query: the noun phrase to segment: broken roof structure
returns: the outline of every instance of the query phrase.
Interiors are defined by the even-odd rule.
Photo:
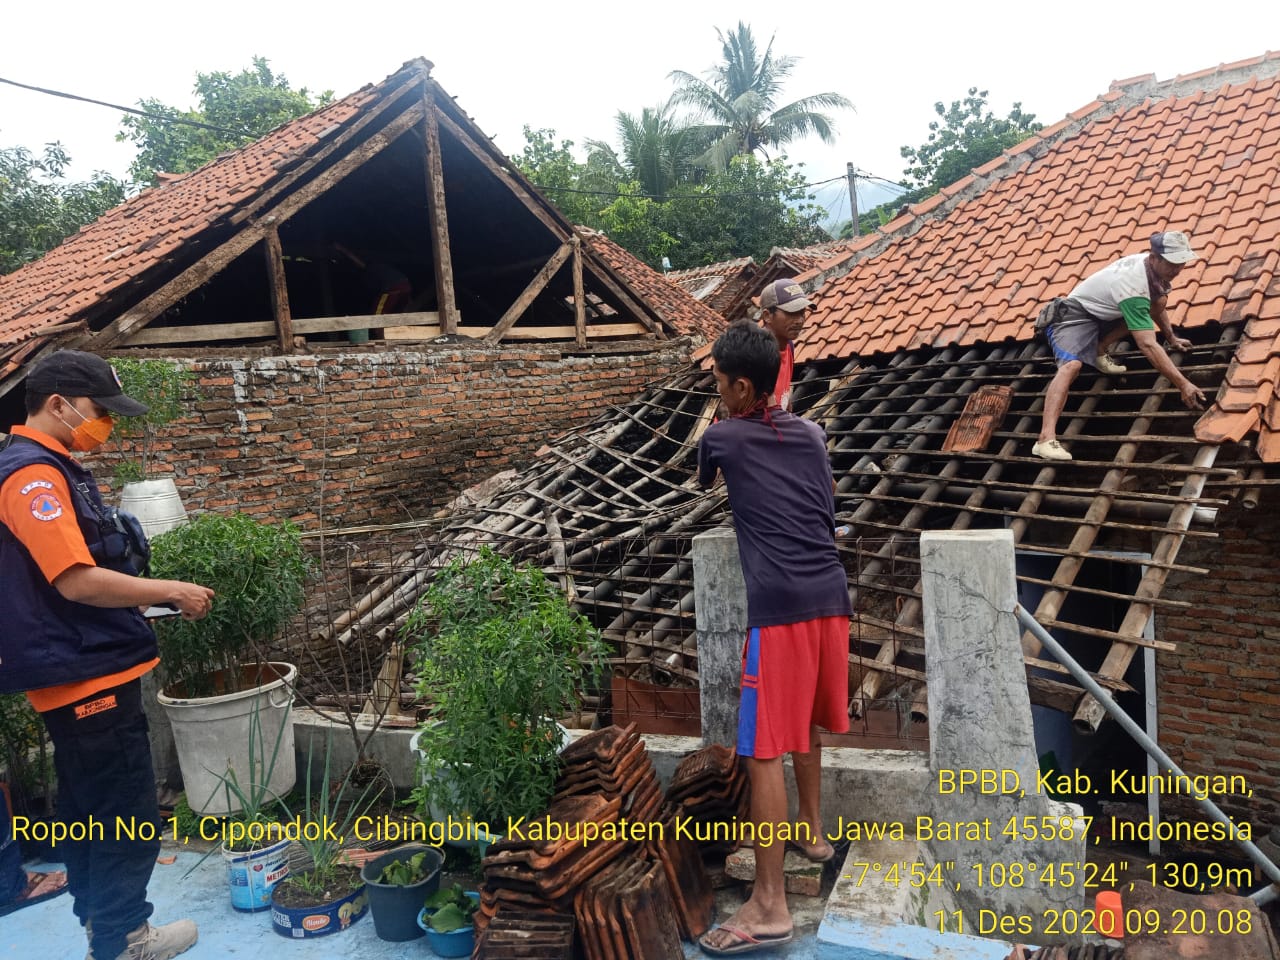
[[[135,346],[271,346],[287,354],[302,337],[311,347],[373,328],[375,340],[424,340],[447,334],[486,340],[565,340],[577,343],[706,334],[721,325],[717,316],[604,238],[583,239],[430,76],[431,63],[415,59],[385,80],[279,127],[259,140],[130,198],[41,258],[0,279],[0,395],[13,387],[26,363],[59,345],[94,350]],[[401,312],[377,315],[364,272],[372,266],[394,269],[412,286],[412,297]]]
[[[1025,561],[1018,574],[1024,603],[1047,628],[1075,637],[1079,659],[1111,690],[1132,690],[1128,669],[1138,649],[1171,645],[1150,635],[1151,615],[1187,607],[1163,589],[1169,577],[1208,574],[1177,559],[1186,539],[1217,536],[1206,524],[1230,497],[1256,498],[1270,481],[1262,463],[1280,461],[1276,395],[1279,352],[1280,179],[1279,54],[1159,82],[1148,76],[1116,83],[1110,91],[799,278],[816,294],[817,311],[798,347],[794,409],[825,427],[838,488],[837,507],[854,530],[841,544],[857,612],[850,659],[862,682],[853,709],[872,703],[891,684],[923,681],[918,533],[927,529],[1010,527]],[[694,369],[565,439],[477,509],[455,515],[409,571],[395,574],[347,630],[387,631],[402,617],[441,555],[484,541],[554,570],[631,666],[670,683],[696,678],[690,538],[728,519],[723,491],[699,491],[693,481],[697,442],[715,413],[711,377]],[[1215,400],[1204,416],[1184,409],[1174,388],[1134,354],[1124,378],[1083,377],[1059,426],[1076,459],[1050,463],[1030,456],[1052,360],[1031,329],[1038,306],[1119,255],[1144,251],[1151,232],[1186,229],[1203,257],[1180,275],[1171,294],[1171,316],[1195,345],[1174,361]],[[1072,714],[1078,727],[1092,731],[1102,720],[1101,708],[1024,637],[1033,700]]]

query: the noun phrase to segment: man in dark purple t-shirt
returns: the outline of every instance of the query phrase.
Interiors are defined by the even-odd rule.
[[[748,600],[748,635],[744,650],[737,752],[745,757],[751,780],[751,819],[757,830],[755,883],[751,897],[735,915],[698,941],[704,952],[717,957],[785,943],[792,939],[792,923],[785,899],[783,869],[784,839],[814,861],[828,861],[835,853],[822,828],[820,808],[821,764],[819,726],[835,732],[847,731],[848,636],[850,608],[846,575],[833,542],[834,502],[831,472],[822,428],[768,403],[781,359],[774,338],[762,327],[743,321],[732,325],[716,342],[711,353],[718,392],[730,416],[709,426],[699,445],[699,481],[710,487],[718,471],[723,474],[735,523]],[[787,822],[787,799],[781,759],[791,752],[797,781],[798,817],[794,825]]]

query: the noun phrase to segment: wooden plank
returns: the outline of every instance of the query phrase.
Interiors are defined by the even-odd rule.
[[[275,336],[276,326],[272,321],[250,321],[241,323],[145,328],[136,332],[121,345],[128,346],[147,346],[190,343],[202,343],[241,339],[260,339]],[[398,320],[413,318],[410,323],[384,329],[384,338],[388,340],[430,340],[443,334],[436,312],[391,315]],[[325,318],[297,318],[292,321],[294,334],[312,334],[368,328],[386,316],[363,315]],[[508,341],[569,340],[575,338],[575,327],[566,325],[519,328],[509,331],[504,339]],[[648,332],[642,323],[620,323],[587,326],[586,334],[589,341],[613,337],[636,337]],[[458,326],[457,335],[479,340],[485,338],[494,328],[486,326]]]
[[[495,343],[501,340],[506,333],[524,313],[571,254],[573,250],[572,240],[568,240],[559,247],[545,265],[539,270],[516,300],[507,310],[485,338],[487,342]]]
[[[300,179],[308,174],[319,164],[332,155],[391,110],[398,99],[421,81],[421,77],[416,75],[405,83],[382,97],[381,102],[374,106],[364,109],[356,120],[340,135],[336,137],[296,168],[284,176],[256,199],[231,215],[227,222],[238,224],[252,220],[258,212],[284,193]]]
[[[1133,638],[1141,637],[1153,612],[1149,599],[1159,596],[1168,575],[1168,568],[1151,566],[1145,571],[1118,632]],[[1194,501],[1174,509],[1169,521],[1168,530],[1153,552],[1153,560],[1170,565],[1176,557],[1195,510]],[[1097,673],[1122,678],[1135,654],[1137,639],[1126,643],[1113,643]],[[1073,720],[1075,727],[1095,732],[1106,715],[1104,708],[1092,695],[1086,695],[1077,708]],[[1207,471],[1212,465],[1219,451],[1217,445],[1203,445],[1192,464]],[[1182,490],[1190,501],[1199,496],[1203,475],[1187,477]]]
[[[524,187],[523,183],[503,167],[481,147],[451,118],[443,112],[437,112],[439,122],[498,179],[505,184],[530,212],[559,239],[566,240],[572,233]],[[586,264],[588,270],[603,285],[659,339],[667,339],[665,331],[650,318],[650,313],[639,305],[613,278],[607,269],[596,269],[593,261],[588,258]]]
[[[277,228],[273,226],[267,230],[264,242],[264,249],[270,283],[270,294],[278,342],[281,352],[287,354],[292,352],[294,333],[290,309],[281,245]]]
[[[148,323],[183,297],[194,291],[263,239],[268,229],[276,228],[377,154],[423,118],[421,104],[409,108],[385,127],[317,177],[284,199],[260,221],[253,222],[146,297],[96,334],[77,341],[78,347],[99,351],[119,342]]]
[[[586,345],[586,326],[581,243],[580,237],[576,234],[572,237],[573,249],[572,276],[575,313],[575,339],[579,348]]]
[[[442,316],[442,327],[445,333],[455,333],[459,322],[450,245],[437,111],[434,98],[435,84],[428,78],[424,91],[423,102],[426,149],[425,163],[428,217],[428,224],[431,238],[437,306]]]

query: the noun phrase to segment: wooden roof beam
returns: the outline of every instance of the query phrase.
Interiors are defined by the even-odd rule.
[[[260,220],[245,225],[239,232],[201,258],[95,334],[79,339],[74,346],[98,350],[106,349],[143,327],[178,301],[205,283],[311,202],[373,157],[422,119],[424,111],[420,103],[408,108],[385,127],[302,187],[286,197]]]

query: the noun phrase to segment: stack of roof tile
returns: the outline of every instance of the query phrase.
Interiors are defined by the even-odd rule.
[[[709,928],[714,896],[693,840],[676,836],[674,807],[664,807],[661,786],[634,724],[626,728],[610,727],[584,736],[561,752],[563,767],[548,813],[527,822],[524,837],[513,835],[492,845],[483,863],[485,883],[476,924],[482,943],[489,943],[489,928],[514,910],[553,922],[556,916],[578,918],[578,937],[588,958],[680,958],[679,936],[695,937]],[[496,943],[517,943],[504,935]]]
[[[704,850],[730,852],[738,847],[738,831],[725,828],[748,820],[749,815],[750,791],[748,777],[733,749],[717,744],[712,744],[682,758],[667,790],[667,800],[689,818],[688,831],[699,838],[708,837]]]
[[[571,915],[551,914],[508,908],[494,916],[476,942],[473,956],[493,960],[514,960],[528,958],[539,960],[569,960],[573,957],[574,919]]]
[[[628,859],[616,861],[580,892],[575,901],[575,909],[586,960],[680,960],[685,956],[680,942],[671,889],[661,865],[648,860]]]

